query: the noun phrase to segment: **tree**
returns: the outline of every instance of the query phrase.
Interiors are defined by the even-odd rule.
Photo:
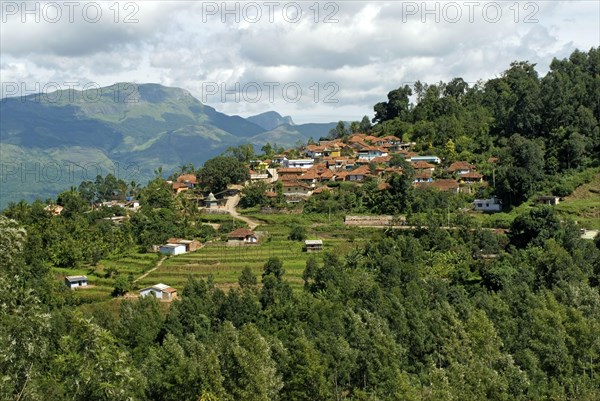
[[[242,289],[255,288],[257,284],[258,284],[256,275],[254,274],[249,266],[245,266],[238,280],[239,285]]]
[[[407,84],[406,86],[390,91],[387,96],[389,101],[377,103],[374,107],[375,115],[373,122],[380,123],[397,118],[403,121],[410,121],[410,105],[409,96],[413,95],[411,89]]]
[[[540,188],[544,175],[544,153],[541,145],[535,140],[526,139],[520,135],[516,134],[509,139],[505,157],[501,158],[498,169],[496,181],[496,192],[502,199],[507,204],[517,205],[529,198],[534,192]]]
[[[204,166],[201,170],[199,176],[200,181],[206,188],[206,190],[215,193],[220,192],[227,188],[228,185],[241,183],[249,179],[249,171],[247,167],[236,158],[224,156],[219,156],[205,162]]]
[[[367,134],[371,132],[372,125],[370,120],[368,116],[364,116],[360,122],[359,124],[359,128],[360,132]]]
[[[268,199],[265,193],[267,189],[266,183],[262,181],[258,181],[247,185],[246,185],[242,191],[243,196],[240,201],[242,207],[248,208],[250,207],[259,206],[267,204]]]
[[[263,279],[269,275],[273,275],[277,280],[281,281],[282,278],[285,272],[283,268],[283,262],[277,257],[270,257],[264,266],[262,275]]]
[[[331,139],[335,139],[342,138],[348,135],[349,131],[347,130],[346,125],[343,121],[339,121],[336,126],[336,127],[331,129],[329,132],[329,138]]]
[[[107,401],[137,399],[142,398],[145,385],[144,377],[140,373],[133,365],[127,353],[118,347],[115,339],[110,333],[84,318],[82,314],[77,312],[68,320],[69,332],[60,338],[58,349],[50,371],[50,380],[54,380],[62,386],[68,399],[84,401],[91,400]]]
[[[327,384],[326,375],[326,367],[323,362],[321,354],[309,340],[305,336],[301,336],[294,339],[290,345],[289,350],[289,358],[285,367],[284,378],[284,385],[281,391],[282,399],[293,401],[323,401],[333,399],[332,395]]]
[[[233,400],[261,401],[275,401],[283,382],[277,372],[276,365],[271,356],[271,350],[269,344],[254,325],[246,325],[238,331],[231,323],[227,322],[222,326],[218,342],[219,361],[221,365],[221,371],[224,377],[223,386]]]
[[[266,144],[261,147],[261,150],[267,158],[272,158],[275,154],[275,149],[268,141]]]
[[[553,208],[545,206],[531,209],[528,213],[522,213],[516,217],[511,225],[508,236],[512,244],[520,248],[524,248],[529,244],[541,246],[545,240],[553,237],[559,232],[560,226],[560,222]]]
[[[164,322],[161,312],[159,302],[154,296],[146,296],[134,301],[125,301],[121,303],[120,312],[120,320],[116,335],[132,352],[137,359],[143,359],[149,348],[153,345],[159,334]]]
[[[304,241],[306,238],[306,231],[304,227],[300,225],[296,224],[293,224],[291,228],[288,237],[289,240],[296,241]]]
[[[255,158],[254,145],[247,143],[249,144],[243,144],[236,147],[230,147],[224,152],[224,156],[232,157],[243,163],[247,163]]]
[[[132,285],[130,281],[127,277],[123,275],[119,275],[115,281],[114,288],[112,294],[114,296],[121,296],[125,294],[130,291],[131,291]]]

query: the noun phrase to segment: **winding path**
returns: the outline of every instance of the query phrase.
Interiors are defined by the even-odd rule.
[[[246,216],[241,215],[237,212],[236,207],[240,200],[240,196],[239,194],[228,198],[225,206],[225,210],[234,217],[247,223],[250,229],[250,230],[254,230],[259,224],[260,226],[260,221]]]
[[[135,283],[149,275],[149,274],[153,272],[160,267],[166,258],[166,256],[163,256],[156,264],[155,266],[137,278],[133,280],[133,283]]]

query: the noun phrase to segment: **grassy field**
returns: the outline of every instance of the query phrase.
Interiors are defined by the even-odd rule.
[[[571,218],[577,221],[580,226],[589,229],[600,229],[600,172],[594,176],[592,181],[586,184],[579,186],[575,191],[555,207],[560,215]]]
[[[222,242],[209,243],[199,250],[192,253],[171,257],[164,262],[160,268],[150,274],[138,283],[142,286],[163,282],[179,289],[183,287],[189,275],[205,278],[211,276],[218,287],[229,288],[237,286],[237,280],[243,268],[248,265],[260,279],[263,266],[269,257],[278,257],[283,261],[286,272],[285,279],[289,281],[293,288],[299,289],[303,284],[302,275],[309,254],[303,251],[303,242],[287,240],[291,224],[303,224],[307,229],[307,239],[322,239],[324,243],[324,250],[343,256],[369,238],[372,231],[344,227],[340,220],[330,223],[322,223],[312,216],[298,215],[275,215],[254,213],[248,216],[265,222],[255,230],[265,232],[266,236],[258,245],[238,246],[228,246]],[[321,253],[315,253],[316,257],[322,257]]]
[[[161,256],[153,253],[131,253],[133,254],[112,259],[107,259],[103,260],[96,266],[85,267],[77,269],[72,269],[54,268],[55,275],[59,280],[68,275],[87,275],[89,282],[88,288],[77,289],[77,295],[85,301],[98,301],[111,299],[111,294],[114,288],[114,282],[115,278],[108,275],[111,269],[115,269],[118,274],[129,276],[138,277],[155,266]]]
[[[195,252],[166,258],[160,267],[135,283],[133,293],[142,288],[159,283],[165,283],[181,291],[189,276],[205,278],[211,276],[218,287],[225,289],[236,287],[239,275],[245,266],[249,266],[260,280],[263,266],[269,257],[278,257],[284,262],[285,278],[294,289],[300,289],[303,284],[302,276],[309,254],[303,251],[303,242],[287,240],[291,224],[299,224],[305,226],[308,239],[322,239],[324,243],[324,250],[343,256],[353,249],[362,245],[366,239],[382,234],[380,230],[353,228],[343,226],[343,216],[297,215],[286,215],[253,213],[247,215],[262,222],[255,230],[265,232],[265,236],[258,245],[238,246],[228,246],[223,242],[209,242]],[[135,253],[125,257],[103,260],[96,266],[77,269],[54,269],[58,280],[67,275],[83,274],[88,276],[90,287],[83,289],[76,289],[77,293],[84,302],[103,302],[111,300],[115,279],[107,274],[113,268],[121,274],[137,278],[157,265],[162,255]],[[214,222],[226,219],[230,221],[231,217],[226,215],[210,215],[209,219]],[[322,253],[314,253],[318,258],[322,258]]]

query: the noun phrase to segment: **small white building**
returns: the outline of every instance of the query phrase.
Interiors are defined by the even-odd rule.
[[[87,287],[88,285],[88,280],[86,276],[84,275],[80,275],[76,276],[66,276],[65,279],[65,283],[69,288],[73,289],[79,287]]]
[[[167,243],[169,244],[161,245],[159,248],[159,252],[163,254],[170,255],[177,255],[186,253],[186,246],[183,244],[173,244]]]
[[[428,156],[413,156],[407,161],[413,162],[424,161],[424,162],[440,164],[441,160],[439,157],[435,156],[431,156],[427,155]]]
[[[473,202],[473,206],[475,210],[490,212],[498,212],[502,210],[502,203],[497,197],[493,196],[489,199],[477,199]]]
[[[308,169],[313,167],[314,165],[314,159],[290,159],[284,158],[283,161],[283,167],[286,168],[297,168]]]
[[[160,283],[140,290],[140,297],[153,296],[158,299],[165,301],[171,301],[177,297],[177,290],[163,283]]]

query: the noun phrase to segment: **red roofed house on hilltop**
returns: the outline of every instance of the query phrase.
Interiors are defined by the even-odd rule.
[[[449,166],[447,171],[452,174],[462,175],[471,173],[475,170],[475,166],[467,162],[462,161],[458,161],[453,163]]]
[[[178,176],[176,182],[185,184],[190,188],[194,188],[197,184],[197,178],[195,174],[183,174],[179,176]]]

